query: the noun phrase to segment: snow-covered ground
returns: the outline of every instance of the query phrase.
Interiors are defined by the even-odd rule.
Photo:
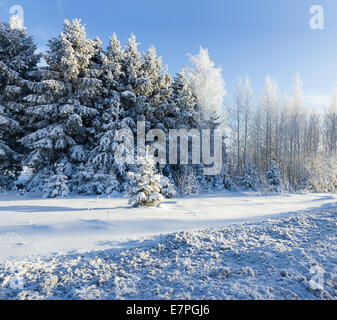
[[[160,208],[135,209],[128,206],[125,198],[90,198],[76,197],[69,199],[43,199],[36,197],[5,194],[0,197],[0,299],[37,298],[65,298],[74,299],[87,298],[132,299],[195,298],[272,299],[276,298],[294,299],[337,298],[337,195],[320,194],[260,196],[255,193],[228,192],[209,195],[168,200],[162,203]]]
[[[21,196],[13,194],[4,194],[0,196],[0,260],[17,259],[28,259],[38,255],[42,256],[64,252],[79,252],[120,247],[131,247],[144,238],[145,244],[150,238],[163,234],[222,226],[234,223],[259,220],[264,217],[277,216],[299,211],[326,208],[337,205],[337,196],[324,194],[260,196],[256,193],[227,192],[214,194],[168,200],[164,201],[159,208],[152,208],[136,209],[129,206],[125,198],[89,198],[77,197],[66,199],[41,199],[41,196]]]
[[[271,219],[250,224],[237,224],[221,228],[198,231],[176,233],[164,236],[144,247],[138,246],[132,249],[113,249],[88,253],[63,255],[26,262],[0,262],[0,299],[337,299],[337,213],[335,208],[320,212],[292,215],[286,218]]]

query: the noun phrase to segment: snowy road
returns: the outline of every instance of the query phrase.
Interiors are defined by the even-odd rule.
[[[113,249],[88,253],[60,255],[28,262],[0,262],[0,299],[337,299],[337,211],[335,207],[310,213],[300,213],[283,218],[269,219],[259,222],[232,225],[208,230],[176,233],[162,236],[152,242],[135,244],[133,249]]]

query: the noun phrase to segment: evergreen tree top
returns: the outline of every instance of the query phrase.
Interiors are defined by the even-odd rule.
[[[123,50],[120,42],[117,37],[116,33],[113,33],[109,40],[109,44],[107,48],[107,55],[110,60],[115,62],[120,61],[123,53]]]
[[[49,49],[44,57],[51,70],[62,72],[61,73],[66,80],[71,80],[80,76],[83,69],[88,67],[92,58],[95,54],[100,40],[96,40],[87,39],[85,29],[80,20],[76,19],[71,22],[69,20],[65,20],[63,28],[64,30],[60,33],[58,38],[51,39],[48,43]]]
[[[33,41],[32,37],[28,36],[25,29],[12,29],[8,23],[0,23],[0,62],[6,65],[7,68],[13,71],[18,72],[21,76],[27,71],[31,69],[36,67],[39,62],[41,58],[41,54],[34,54],[37,48]]]

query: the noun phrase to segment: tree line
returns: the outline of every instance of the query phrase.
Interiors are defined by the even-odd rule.
[[[300,77],[296,79],[293,95],[288,98],[281,98],[275,81],[267,76],[265,94],[256,100],[248,79],[239,81],[230,99],[223,100],[226,93],[221,69],[214,66],[206,49],[201,48],[199,54],[190,57],[191,65],[172,77],[164,67],[153,46],[140,54],[134,34],[122,45],[115,33],[110,37],[108,47],[103,49],[101,39],[88,39],[84,27],[79,20],[65,20],[62,33],[48,41],[48,51],[36,54],[36,45],[25,29],[14,27],[7,23],[0,23],[0,182],[1,188],[25,191],[43,190],[47,197],[65,196],[70,192],[90,194],[109,194],[130,190],[130,181],[141,180],[141,170],[146,170],[149,176],[149,166],[144,159],[133,165],[116,159],[113,154],[120,144],[113,138],[118,129],[129,129],[136,134],[137,121],[145,121],[146,131],[156,127],[168,133],[169,129],[224,128],[223,168],[218,176],[204,176],[203,165],[156,165],[153,180],[161,180],[161,190],[169,196],[177,191],[185,194],[241,187],[273,191],[306,189],[312,191],[334,191],[337,187],[336,143],[337,103],[337,91],[332,97],[331,104],[324,113],[310,112],[304,105]],[[45,60],[45,65],[41,65],[41,59]]]
[[[297,74],[291,95],[281,97],[277,83],[270,76],[266,77],[264,92],[261,97],[254,98],[252,88],[248,78],[244,80],[240,79],[237,83],[235,92],[228,101],[229,149],[230,157],[229,161],[231,169],[238,176],[244,176],[246,171],[256,171],[257,185],[263,180],[263,174],[274,162],[279,166],[282,182],[282,187],[287,190],[307,190],[317,192],[321,191],[332,192],[336,190],[337,184],[337,89],[332,94],[330,103],[326,106],[324,110],[309,108],[305,106],[303,94],[303,85],[299,75]]]

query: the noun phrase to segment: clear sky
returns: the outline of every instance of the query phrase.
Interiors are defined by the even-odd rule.
[[[105,46],[110,35],[115,31],[121,41],[125,41],[132,32],[136,35],[141,51],[154,44],[159,55],[163,57],[163,62],[168,65],[170,74],[177,72],[181,66],[188,62],[187,53],[197,54],[201,45],[209,49],[212,60],[223,69],[223,76],[229,93],[239,76],[249,75],[256,93],[260,93],[263,87],[265,75],[269,74],[277,79],[281,92],[290,91],[296,72],[299,72],[304,83],[304,90],[308,100],[320,100],[330,93],[337,82],[337,0],[151,0],[55,0],[51,1],[41,0],[0,0],[0,21],[7,21],[9,17],[9,8],[13,5],[21,5],[24,9],[24,21],[29,33],[33,35],[40,49],[45,48],[48,38],[56,35],[61,31],[63,19],[81,18],[87,29],[88,37],[100,36]],[[323,6],[325,21],[324,30],[312,30],[309,26],[310,15],[309,8],[316,4]]]

